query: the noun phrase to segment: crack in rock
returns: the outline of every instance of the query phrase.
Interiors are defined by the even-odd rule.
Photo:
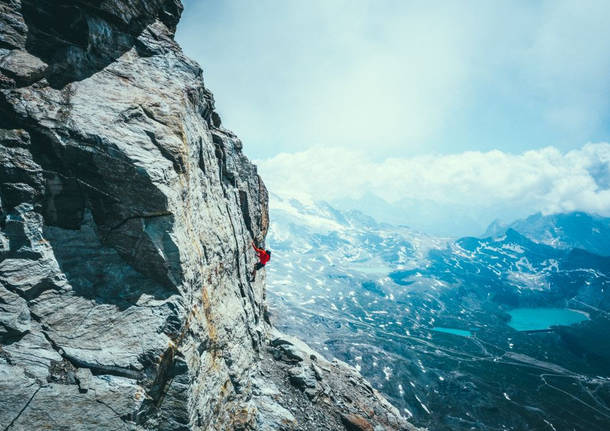
[[[44,386],[39,386],[37,390],[32,395],[24,406],[17,415],[9,424],[4,430],[4,431],[8,431],[14,424],[24,412],[38,393]]]

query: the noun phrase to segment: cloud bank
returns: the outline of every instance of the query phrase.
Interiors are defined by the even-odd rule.
[[[609,138],[610,92],[610,39],[608,35],[609,0],[474,1],[324,0],[294,1],[260,0],[254,2],[185,0],[186,9],[177,36],[187,53],[203,64],[207,85],[214,91],[223,122],[244,140],[248,154],[258,158],[274,156],[278,151],[295,152],[319,145],[366,149],[372,146],[381,157],[431,152],[449,153],[498,148],[516,153],[541,145],[553,145],[563,150],[572,149],[575,142],[605,141]]]
[[[272,192],[293,197],[307,196],[332,202],[361,198],[369,193],[395,204],[405,200],[413,202],[432,202],[446,209],[454,208],[458,211],[484,212],[490,223],[496,217],[508,222],[513,217],[539,212],[546,214],[579,210],[610,217],[610,143],[596,143],[566,152],[550,147],[513,154],[497,150],[486,152],[467,152],[449,155],[425,155],[406,158],[388,158],[379,162],[371,161],[370,153],[360,150],[337,148],[314,148],[295,153],[285,153],[257,162],[261,174]]]

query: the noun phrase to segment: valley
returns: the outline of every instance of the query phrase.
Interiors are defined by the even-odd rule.
[[[610,325],[610,259],[581,249],[559,248],[535,241],[510,228],[491,237],[453,240],[428,236],[403,227],[376,223],[373,219],[355,211],[341,212],[326,204],[297,202],[273,196],[270,204],[272,224],[268,241],[275,257],[268,269],[269,298],[273,319],[282,330],[304,339],[330,358],[336,357],[355,367],[416,424],[434,429],[520,430],[549,429],[606,430],[610,425],[610,350],[605,342]],[[545,326],[543,331],[517,330],[511,326],[511,311],[535,307],[543,320],[547,309],[569,309],[582,318],[567,321],[566,326]]]

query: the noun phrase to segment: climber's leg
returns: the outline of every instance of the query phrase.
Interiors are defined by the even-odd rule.
[[[252,272],[250,279],[251,282],[254,282],[255,280],[257,270],[258,270],[264,267],[265,265],[259,262],[257,262]]]

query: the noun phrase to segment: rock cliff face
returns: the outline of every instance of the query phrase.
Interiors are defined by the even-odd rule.
[[[152,430],[407,429],[410,425],[353,370],[340,362],[328,362],[306,346],[271,329],[265,310],[264,270],[252,284],[247,277],[256,260],[249,242],[264,243],[268,225],[267,192],[253,164],[242,153],[242,141],[222,126],[210,92],[204,86],[200,67],[184,56],[172,37],[183,7],[179,0],[0,0],[0,428],[4,430],[103,430],[117,429]]]

